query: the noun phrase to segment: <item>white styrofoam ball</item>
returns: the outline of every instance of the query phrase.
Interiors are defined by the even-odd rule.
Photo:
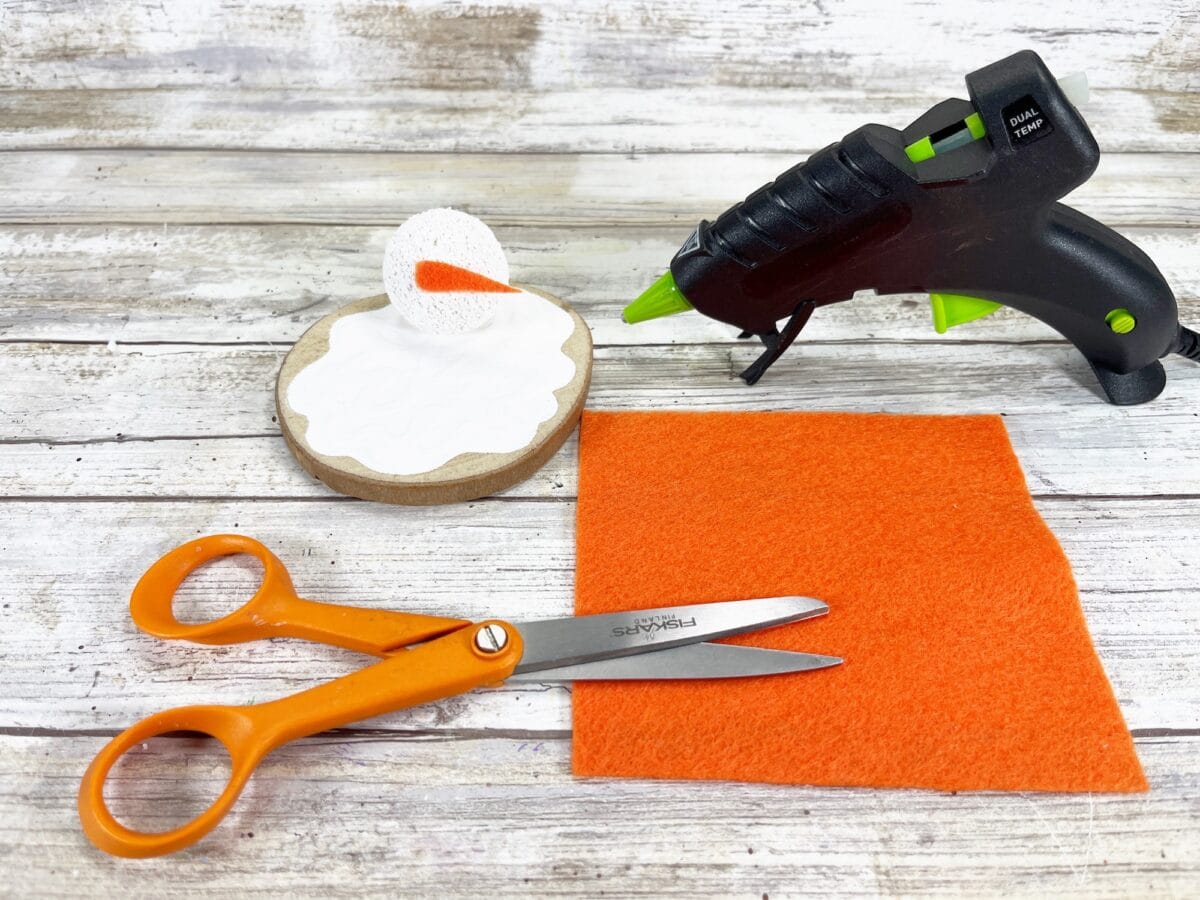
[[[415,281],[415,266],[422,260],[445,262],[471,271],[503,284],[508,284],[509,266],[500,243],[487,225],[469,214],[448,208],[436,208],[415,215],[402,224],[389,240],[385,253],[383,268],[384,285],[391,302],[413,326],[423,331],[441,334],[461,333],[477,328],[489,321],[503,295],[489,292],[427,292],[418,288]]]

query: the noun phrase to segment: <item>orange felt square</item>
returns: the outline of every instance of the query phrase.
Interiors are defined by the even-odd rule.
[[[1033,505],[1000,417],[776,413],[584,413],[582,425],[577,537],[576,613],[582,614],[758,596],[810,595],[829,603],[828,616],[732,639],[752,645],[843,656],[845,664],[827,670],[766,678],[681,682],[579,683],[574,688],[573,768],[577,774],[960,790],[1144,791],[1147,787],[1131,738],[1089,637],[1067,559]]]

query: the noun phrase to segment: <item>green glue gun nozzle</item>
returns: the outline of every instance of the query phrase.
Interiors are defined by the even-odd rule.
[[[671,272],[668,271],[661,276],[635,300],[624,308],[622,318],[628,324],[635,324],[649,320],[692,310],[693,306],[684,296],[678,287]]]

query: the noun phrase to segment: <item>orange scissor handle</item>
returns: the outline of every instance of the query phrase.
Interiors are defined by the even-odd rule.
[[[193,706],[158,713],[132,726],[103,748],[86,771],[78,795],[78,810],[85,835],[101,850],[123,857],[150,857],[174,852],[193,844],[214,828],[229,810],[260,761],[274,749],[295,739],[373,716],[465,692],[484,685],[498,683],[510,675],[522,656],[523,646],[519,632],[507,623],[492,621],[461,629],[404,652],[399,652],[354,673],[280,700],[249,706]],[[130,748],[153,737],[177,731],[202,732],[220,741],[231,758],[231,777],[222,793],[209,808],[188,823],[166,832],[138,832],[119,823],[107,808],[103,794],[104,783],[115,762]],[[506,631],[509,640],[501,650],[490,653],[476,646],[476,634],[487,625],[497,625]]]
[[[211,644],[237,643],[273,637],[290,637],[315,641],[375,655],[384,655],[408,644],[427,640],[470,624],[463,620],[321,603],[302,599],[297,595],[286,567],[265,545],[251,538],[234,534],[221,534],[195,539],[167,553],[147,570],[131,593],[130,616],[141,629],[157,637]],[[254,595],[243,606],[228,615],[210,622],[194,624],[179,622],[172,609],[175,593],[188,575],[208,561],[235,554],[248,554],[258,559],[263,567],[263,581]]]

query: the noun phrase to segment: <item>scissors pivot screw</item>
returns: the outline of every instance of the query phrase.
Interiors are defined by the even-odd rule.
[[[486,624],[476,632],[475,640],[476,648],[485,653],[497,653],[505,647],[508,641],[507,631],[501,626],[496,624]]]

